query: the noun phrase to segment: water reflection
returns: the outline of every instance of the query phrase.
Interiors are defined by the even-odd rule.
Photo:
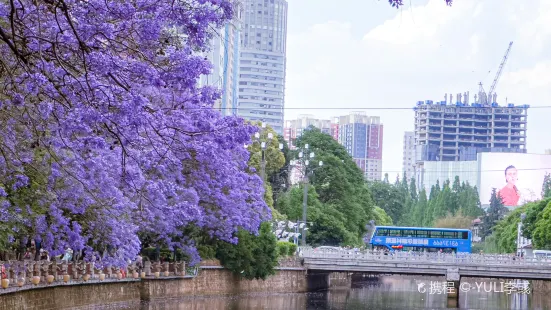
[[[188,298],[176,300],[155,301],[142,304],[141,310],[207,310],[220,309],[231,310],[254,309],[305,309],[308,294],[274,294],[264,295],[250,295],[205,297],[197,298]]]
[[[222,296],[187,298],[172,300],[154,301],[140,305],[141,310],[181,310],[242,309],[246,310],[251,309],[352,309],[400,309],[482,309],[486,310],[509,309],[533,309],[538,310],[551,309],[551,292],[541,293],[522,294],[514,293],[509,295],[505,293],[487,292],[483,290],[474,290],[460,293],[459,305],[451,305],[445,293],[439,294],[429,290],[431,281],[442,281],[442,278],[426,277],[385,276],[381,277],[354,277],[352,287],[347,289],[334,289],[324,292],[301,294],[242,295],[221,297]],[[426,292],[420,293],[418,289],[420,283],[425,283]],[[475,279],[464,279],[473,285],[482,281]]]

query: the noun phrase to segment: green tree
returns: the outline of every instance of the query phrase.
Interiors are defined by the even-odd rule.
[[[291,169],[290,164],[292,153],[288,145],[287,141],[285,141],[283,136],[277,135],[278,142],[283,144],[283,149],[280,151],[284,154],[285,161],[284,165],[277,171],[269,175],[268,179],[270,184],[272,188],[273,198],[274,201],[277,201],[279,195],[287,189],[290,185],[290,173]]]
[[[265,167],[265,178],[268,179],[264,183],[264,199],[267,204],[272,210],[272,216],[277,219],[281,218],[281,214],[274,210],[274,202],[273,183],[269,182],[270,176],[277,175],[286,164],[286,160],[283,152],[279,148],[280,140],[275,131],[269,126],[263,129],[261,127],[261,121],[256,124],[259,128],[259,139],[247,147],[250,153],[249,166],[254,167],[258,175],[261,175],[262,155],[262,150],[260,142],[266,142],[266,147],[264,151]],[[272,135],[272,139],[267,138],[270,133]],[[280,191],[280,185],[276,188]],[[285,141],[282,138],[281,141]]]
[[[271,232],[271,223],[265,222],[260,225],[259,234],[256,236],[241,229],[237,232],[238,244],[232,244],[219,241],[217,247],[216,256],[224,267],[230,270],[236,275],[241,276],[247,279],[265,279],[269,276],[275,274],[275,268],[278,263],[277,241],[275,235]]]
[[[501,253],[514,253],[516,252],[518,232],[518,225],[521,219],[521,214],[526,212],[530,208],[534,205],[532,204],[528,204],[516,209],[510,213],[497,223],[494,228],[494,235],[497,247],[497,251]]]
[[[452,192],[450,201],[449,202],[447,210],[452,214],[452,215],[457,213],[459,211],[461,203],[460,200],[460,196],[462,192],[462,191],[467,188],[461,186],[461,182],[460,181],[459,176],[455,176],[453,184],[451,188],[451,192]]]
[[[28,185],[14,190],[14,184],[15,180],[10,181],[6,180],[0,180],[0,193],[5,193],[5,195],[0,194],[0,204],[6,202],[15,208],[7,208],[6,212],[0,216],[0,251],[8,251],[13,250],[18,246],[18,254],[22,255],[25,249],[24,240],[31,237],[39,234],[37,226],[41,224],[44,225],[51,220],[48,204],[44,202],[49,200],[48,176],[53,159],[44,160],[46,152],[42,148],[35,149],[33,161],[38,162],[42,162],[45,164],[35,166],[25,163],[21,165],[22,175],[29,177]],[[88,229],[90,221],[94,219],[93,211],[87,210],[85,213],[69,215],[69,219],[79,224],[82,229]],[[57,189],[61,190],[67,187],[59,180],[55,185]],[[10,240],[11,237],[16,240]]]
[[[452,217],[457,214],[461,214],[460,217],[475,218],[484,214],[484,212],[480,205],[479,197],[476,187],[472,187],[467,183],[461,183],[459,178],[455,176],[453,186],[447,179],[440,188],[439,181],[431,187],[430,195],[427,199],[427,192],[423,189],[418,192],[415,183],[415,179],[411,179],[407,187],[405,180],[391,184],[387,182],[369,182],[369,187],[375,204],[384,209],[392,218],[395,224],[397,220],[400,226],[426,226],[430,227],[434,225],[436,221],[448,217]]]
[[[399,188],[394,185],[384,182],[377,181],[373,181],[368,183],[369,189],[371,193],[374,203],[381,208],[391,217],[393,222],[396,223],[400,222],[403,215],[407,212],[406,207],[406,198],[403,191]]]
[[[473,218],[468,217],[461,214],[461,212],[456,213],[458,214],[453,214],[449,213],[444,217],[439,218],[434,222],[434,227],[441,228],[446,228],[465,229],[469,229],[471,226]]]
[[[536,202],[533,202],[526,204],[530,206],[526,211],[526,217],[523,222],[523,236],[529,239],[534,239],[533,234],[538,224],[541,220],[542,215],[544,210],[551,201],[551,198],[547,198]]]
[[[413,225],[411,226],[424,226],[425,222],[425,214],[428,208],[428,203],[427,199],[426,190],[423,188],[419,193],[419,198],[415,206],[414,211],[412,217]]]
[[[344,225],[347,231],[353,234],[358,242],[361,242],[363,236],[366,232],[366,226],[369,220],[373,215],[373,204],[369,190],[365,184],[363,172],[361,171],[343,146],[333,139],[330,135],[323,133],[318,129],[314,127],[310,127],[305,131],[301,137],[296,140],[296,145],[302,148],[305,144],[309,144],[309,152],[315,153],[315,159],[313,162],[323,161],[323,167],[317,169],[313,174],[310,180],[316,189],[321,203],[325,206],[331,206],[345,217]]]
[[[402,180],[400,184],[400,187],[403,192],[409,194],[409,186],[407,180],[406,174],[404,173]]]
[[[358,244],[359,240],[355,234],[347,229],[345,224],[347,220],[346,216],[330,204],[324,204],[320,201],[315,186],[309,186],[307,204],[307,222],[312,223],[306,235],[306,240],[309,245],[351,245]],[[289,191],[282,195],[278,200],[277,208],[281,213],[286,215],[289,220],[294,221],[298,219],[302,219],[303,207],[303,186],[294,187]]]
[[[472,187],[467,183],[463,183],[462,188],[458,196],[458,207],[462,214],[466,216],[475,218],[483,215],[484,211],[481,207],[477,187]]]
[[[411,178],[409,186],[409,190],[410,196],[412,200],[412,201],[416,203],[418,200],[418,193],[415,178]]]
[[[429,196],[427,207],[425,210],[424,215],[423,226],[426,226],[431,227],[435,219],[435,212],[439,209],[438,202],[439,204],[438,199],[440,195],[441,190],[439,182],[437,179],[437,183],[431,187],[431,190]]]
[[[377,226],[391,226],[393,225],[392,218],[381,208],[375,205],[374,210],[374,220]]]
[[[494,227],[503,216],[507,210],[503,205],[502,199],[497,193],[495,187],[492,191],[492,193],[490,201],[490,205],[486,214],[484,217],[482,226],[481,237],[484,238],[492,233]]]
[[[542,187],[542,198],[546,198],[551,197],[551,174],[547,173],[546,172],[544,179]]]
[[[473,244],[472,249],[472,253],[476,253],[482,250],[485,254],[500,253],[499,249],[498,248],[498,243],[495,234],[491,234],[484,239],[484,241],[476,244]]]
[[[532,240],[535,247],[539,249],[551,250],[551,205],[548,205],[543,211],[540,221],[537,222],[536,227],[533,233],[533,238]]]
[[[265,170],[266,176],[272,175],[280,170],[285,164],[285,157],[283,152],[279,148],[279,144],[280,142],[277,134],[271,127],[267,126],[263,129],[260,129],[261,123],[256,123],[259,128],[260,142],[266,142],[266,147],[264,153],[266,165]],[[254,167],[259,175],[261,174],[262,152],[261,144],[257,141],[247,147],[250,153],[249,166]],[[272,135],[272,139],[267,138],[270,133]]]
[[[449,213],[453,214],[453,210],[450,208],[453,203],[453,195],[452,191],[449,186],[449,182],[445,181],[442,190],[439,194],[435,200],[432,218],[437,219],[445,216]]]

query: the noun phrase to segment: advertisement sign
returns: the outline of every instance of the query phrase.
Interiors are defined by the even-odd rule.
[[[551,155],[512,153],[479,153],[479,164],[480,177],[479,188],[479,193],[481,204],[486,205],[490,204],[492,190],[494,187],[502,199],[505,206],[510,207],[520,206],[527,202],[534,201],[541,199],[542,186],[546,173],[551,174]]]
[[[409,246],[447,247],[457,247],[464,244],[464,240],[453,240],[425,238],[401,238],[388,237],[384,238],[377,238],[374,240],[374,244],[380,244],[384,243],[389,245],[394,244]]]

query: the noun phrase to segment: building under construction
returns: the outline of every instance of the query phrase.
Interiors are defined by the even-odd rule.
[[[415,129],[416,161],[475,161],[479,152],[513,152],[526,153],[526,147],[527,113],[528,105],[516,106],[512,103],[505,106],[500,106],[496,103],[486,104],[474,103],[469,105],[467,92],[464,97],[458,94],[458,101],[453,104],[443,101],[434,103],[430,100],[418,102],[415,108]]]
[[[527,129],[527,115],[528,105],[516,105],[512,103],[501,105],[497,104],[496,86],[512,46],[511,41],[488,93],[479,82],[479,92],[471,98],[469,92],[445,95],[442,101],[434,102],[430,100],[418,101],[415,107],[415,130],[414,134],[415,154],[415,177],[419,188],[425,188],[428,194],[432,186],[438,182],[442,183],[448,180],[452,183],[456,175],[462,181],[472,184],[480,184],[480,174],[479,159],[482,153],[527,153],[526,145]]]
[[[416,161],[469,161],[476,160],[478,152],[513,152],[526,153],[526,137],[527,113],[528,105],[515,105],[511,103],[501,106],[496,102],[497,95],[495,92],[496,86],[511,49],[513,42],[510,42],[491,87],[487,94],[480,82],[479,87],[479,93],[474,95],[474,102],[470,102],[469,92],[456,94],[455,101],[452,94],[444,96],[444,101],[436,102],[429,100],[417,102],[415,109],[415,131]]]

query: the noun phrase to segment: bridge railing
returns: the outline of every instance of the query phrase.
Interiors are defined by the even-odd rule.
[[[543,266],[551,268],[551,260],[532,257],[520,258],[513,255],[501,254],[481,254],[459,253],[455,254],[441,253],[407,252],[396,252],[366,251],[357,251],[345,249],[339,250],[331,250],[317,249],[303,246],[300,250],[300,255],[305,259],[330,259],[364,261],[407,261],[423,263],[437,263],[455,265],[508,265],[531,266]]]

